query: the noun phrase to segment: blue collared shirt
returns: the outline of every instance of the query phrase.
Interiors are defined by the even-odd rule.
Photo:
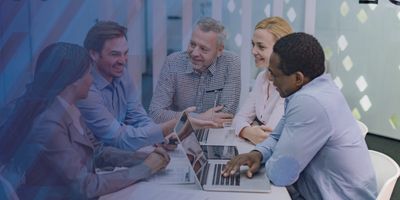
[[[78,102],[77,106],[81,111],[87,125],[97,137],[106,144],[124,149],[132,150],[136,150],[144,146],[158,143],[163,141],[163,136],[161,127],[153,122],[153,121],[147,114],[143,107],[140,103],[136,95],[136,90],[128,74],[127,68],[120,78],[116,78],[110,83],[99,73],[97,69],[92,69],[92,75],[94,80],[87,98]]]
[[[350,110],[345,98],[331,79],[330,75],[325,74],[316,78],[296,92],[285,99],[285,109],[284,114],[271,136],[262,143],[256,146],[256,150],[262,153],[268,176],[275,185],[282,186],[292,185],[303,198],[308,199],[375,199],[377,195],[376,179],[366,144],[360,129]]]

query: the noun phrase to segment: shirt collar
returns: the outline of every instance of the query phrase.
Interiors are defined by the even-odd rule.
[[[213,76],[216,71],[216,65],[218,58],[218,56],[213,62],[208,69]]]
[[[291,97],[292,99],[294,95],[305,90],[308,90],[308,88],[312,88],[316,86],[314,85],[319,85],[321,81],[322,82],[323,82],[331,78],[329,74],[323,74],[319,76],[315,78],[308,83],[302,86],[303,87],[291,95],[285,98],[285,101],[290,101]]]
[[[214,75],[217,69],[216,64],[219,58],[218,56],[208,68],[207,70],[213,75]],[[193,65],[190,61],[190,59],[188,55],[187,57],[189,61],[189,65],[187,65],[185,72],[186,73],[195,73],[194,68],[193,70]]]
[[[72,120],[72,123],[75,128],[79,131],[79,133],[83,135],[84,133],[84,131],[80,122],[81,114],[79,110],[76,106],[75,104],[70,105],[63,97],[59,96],[57,96],[57,98],[60,102],[61,106],[64,107],[64,108]]]
[[[79,110],[73,103],[72,105],[67,102],[64,98],[59,95],[58,94],[57,98],[64,109],[65,109],[72,119],[79,119],[81,115]]]
[[[120,80],[120,78],[114,78],[112,82],[113,83],[109,83],[101,74],[98,70],[97,67],[93,67],[95,68],[92,68],[92,72],[91,72],[93,77],[93,81],[97,88],[101,90],[105,88],[109,85],[114,83],[114,84],[119,82]],[[125,68],[124,70],[126,70]]]

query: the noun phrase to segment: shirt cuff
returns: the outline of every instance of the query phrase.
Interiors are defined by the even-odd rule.
[[[234,123],[235,129],[235,133],[238,137],[240,133],[245,127],[250,127],[250,124],[244,122],[240,122],[236,121]]]
[[[142,147],[155,144],[160,143],[164,141],[164,138],[161,126],[158,124],[151,124],[144,127],[140,128],[140,130],[136,130],[131,126],[125,126],[124,128],[132,129],[133,130],[121,131],[121,137],[115,139],[115,144],[112,145],[114,146],[118,146],[116,147],[128,150],[134,150],[134,151]]]
[[[199,114],[199,113],[192,112],[188,112],[189,117],[196,118],[198,118]]]
[[[272,155],[273,152],[271,146],[273,147],[276,145],[271,143],[273,143],[273,141],[272,140],[268,140],[268,139],[263,142],[259,144],[257,144],[254,150],[261,152],[262,156],[262,162],[260,163],[265,163]]]
[[[149,136],[149,141],[153,141],[152,144],[160,143],[164,141],[164,137],[162,127],[161,129],[161,125],[157,124],[155,125],[153,126],[155,127],[150,128],[149,131],[148,138]]]
[[[131,168],[130,172],[131,178],[137,181],[140,180],[149,178],[152,174],[151,173],[151,168],[146,165],[143,163]]]

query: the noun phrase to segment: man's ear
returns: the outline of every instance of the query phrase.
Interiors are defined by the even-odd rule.
[[[220,45],[218,45],[217,50],[217,57],[221,56],[223,52],[224,48],[224,45],[222,44]]]
[[[89,50],[90,58],[91,56],[92,60],[96,62],[99,58],[100,56],[98,52],[94,50]]]
[[[302,72],[298,71],[296,73],[295,71],[295,76],[296,80],[295,81],[296,85],[301,87],[301,86],[305,85],[308,81],[306,80],[308,80],[304,75]]]

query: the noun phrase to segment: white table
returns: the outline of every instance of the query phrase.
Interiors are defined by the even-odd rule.
[[[139,200],[158,199],[167,200],[169,199],[174,200],[187,199],[206,200],[204,199],[213,200],[229,200],[242,199],[261,200],[277,199],[282,200],[291,199],[285,187],[271,186],[271,193],[255,193],[233,192],[221,192],[203,191],[195,184],[163,185],[152,182],[142,181],[119,191],[100,197],[101,200],[120,199],[132,199]],[[222,145],[232,145],[237,146],[239,153],[243,153],[248,152],[254,148],[254,146],[244,140],[237,137],[233,139],[226,139],[225,137],[221,137],[221,131],[227,131],[223,129],[212,129],[210,132],[207,144]]]

